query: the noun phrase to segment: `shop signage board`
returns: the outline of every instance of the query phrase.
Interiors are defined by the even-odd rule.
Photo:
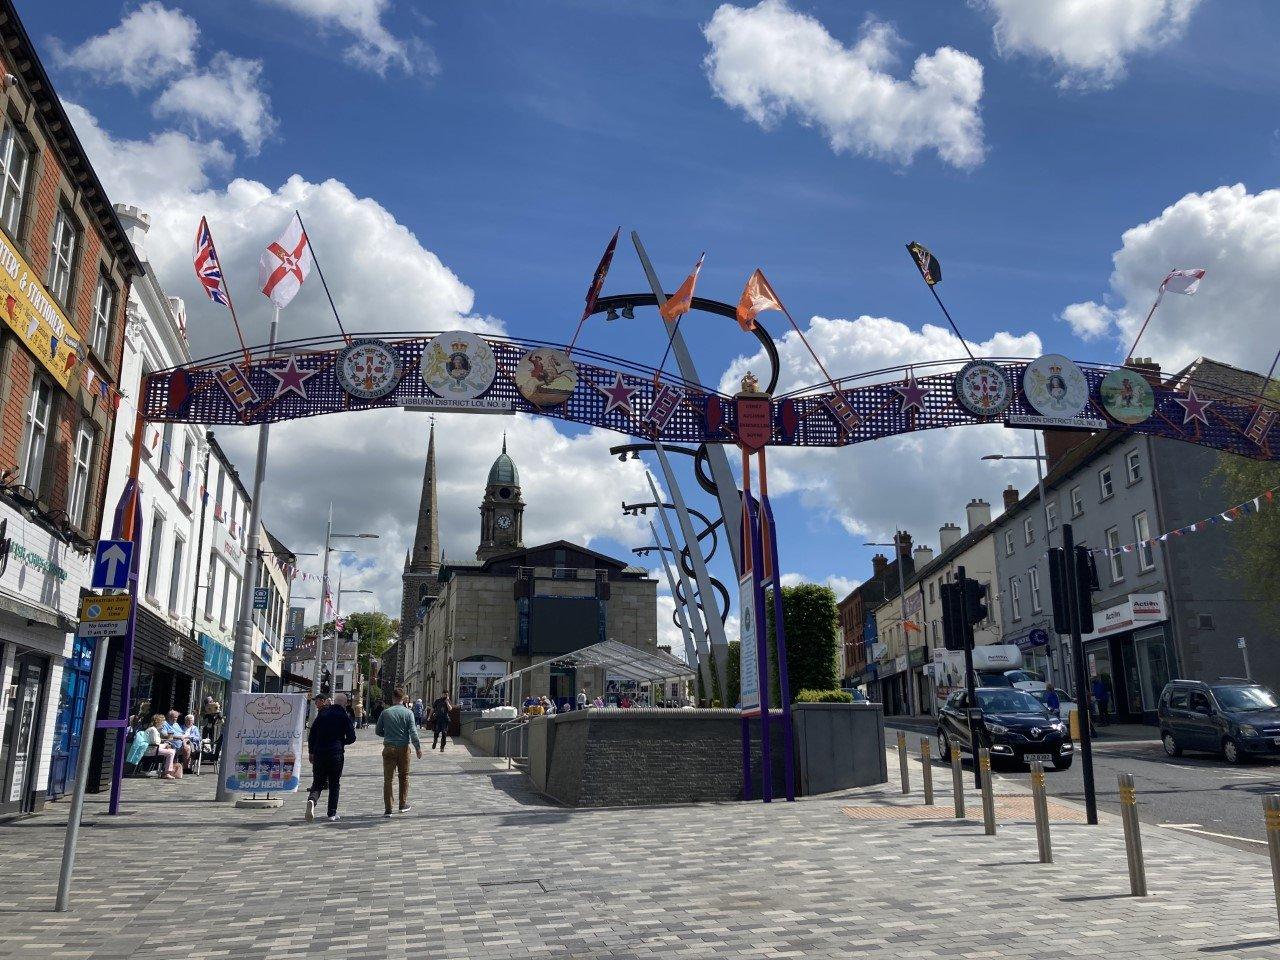
[[[753,715],[760,713],[761,705],[757,636],[756,593],[753,574],[749,573],[739,580],[740,600],[740,708],[744,714]]]
[[[29,265],[6,236],[0,232],[0,299],[6,308],[0,311],[9,327],[65,391],[79,371],[76,365],[81,347],[65,315]]]
[[[460,661],[455,664],[458,679],[457,700],[462,709],[477,709],[483,706],[496,704],[499,698],[495,682],[507,673],[507,665],[506,661]],[[576,698],[576,690],[572,696]]]
[[[1163,591],[1149,594],[1132,594],[1117,603],[1094,612],[1095,631],[1082,637],[1084,642],[1167,620],[1168,616],[1166,597]]]
[[[92,554],[78,552],[56,535],[7,503],[0,502],[0,551],[7,549],[4,560],[0,562],[0,592],[42,609],[58,613],[71,620],[77,616],[82,588],[89,588]]]
[[[229,698],[224,749],[230,750],[226,788],[232,792],[273,793],[296,792],[299,786],[306,698],[305,694],[255,693],[232,693]]]
[[[253,609],[264,611],[268,608],[269,589],[265,587],[254,588],[253,603]]]
[[[82,599],[79,612],[79,622],[78,635],[85,638],[123,636],[127,631],[129,615],[132,605],[132,599],[129,595],[105,596],[87,596]]]

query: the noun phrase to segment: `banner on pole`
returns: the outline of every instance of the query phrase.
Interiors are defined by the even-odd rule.
[[[740,601],[740,708],[745,715],[759,714],[761,701],[757,638],[758,624],[758,612],[756,608],[756,591],[753,573],[749,572],[739,580]]]
[[[235,792],[285,793],[298,791],[306,700],[306,694],[268,694],[231,693],[227,716],[227,726],[223,749],[231,751],[226,788]]]

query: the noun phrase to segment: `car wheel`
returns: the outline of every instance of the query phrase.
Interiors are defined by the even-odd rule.
[[[1063,758],[1058,758],[1053,761],[1053,766],[1056,771],[1061,771],[1069,769],[1072,765],[1073,761],[1073,757],[1069,757]]]
[[[1233,739],[1228,737],[1223,740],[1222,751],[1223,756],[1229,764],[1236,765],[1242,765],[1245,761],[1245,756]]]
[[[948,738],[944,732],[938,731],[937,735],[938,745],[938,756],[941,761],[945,763],[949,763],[951,758],[950,755],[950,743]]]
[[[1177,757],[1181,756],[1183,752],[1182,748],[1176,741],[1171,732],[1165,732],[1162,738],[1165,754],[1170,757]]]

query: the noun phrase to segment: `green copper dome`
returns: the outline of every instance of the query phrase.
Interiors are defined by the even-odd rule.
[[[519,481],[518,471],[513,461],[507,454],[506,438],[504,434],[502,451],[493,464],[490,470],[487,481],[488,485],[498,485],[519,486]]]

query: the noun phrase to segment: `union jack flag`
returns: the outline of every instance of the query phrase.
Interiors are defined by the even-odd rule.
[[[229,306],[229,298],[222,271],[206,218],[202,217],[195,239],[193,257],[195,272],[210,300],[224,306]]]

